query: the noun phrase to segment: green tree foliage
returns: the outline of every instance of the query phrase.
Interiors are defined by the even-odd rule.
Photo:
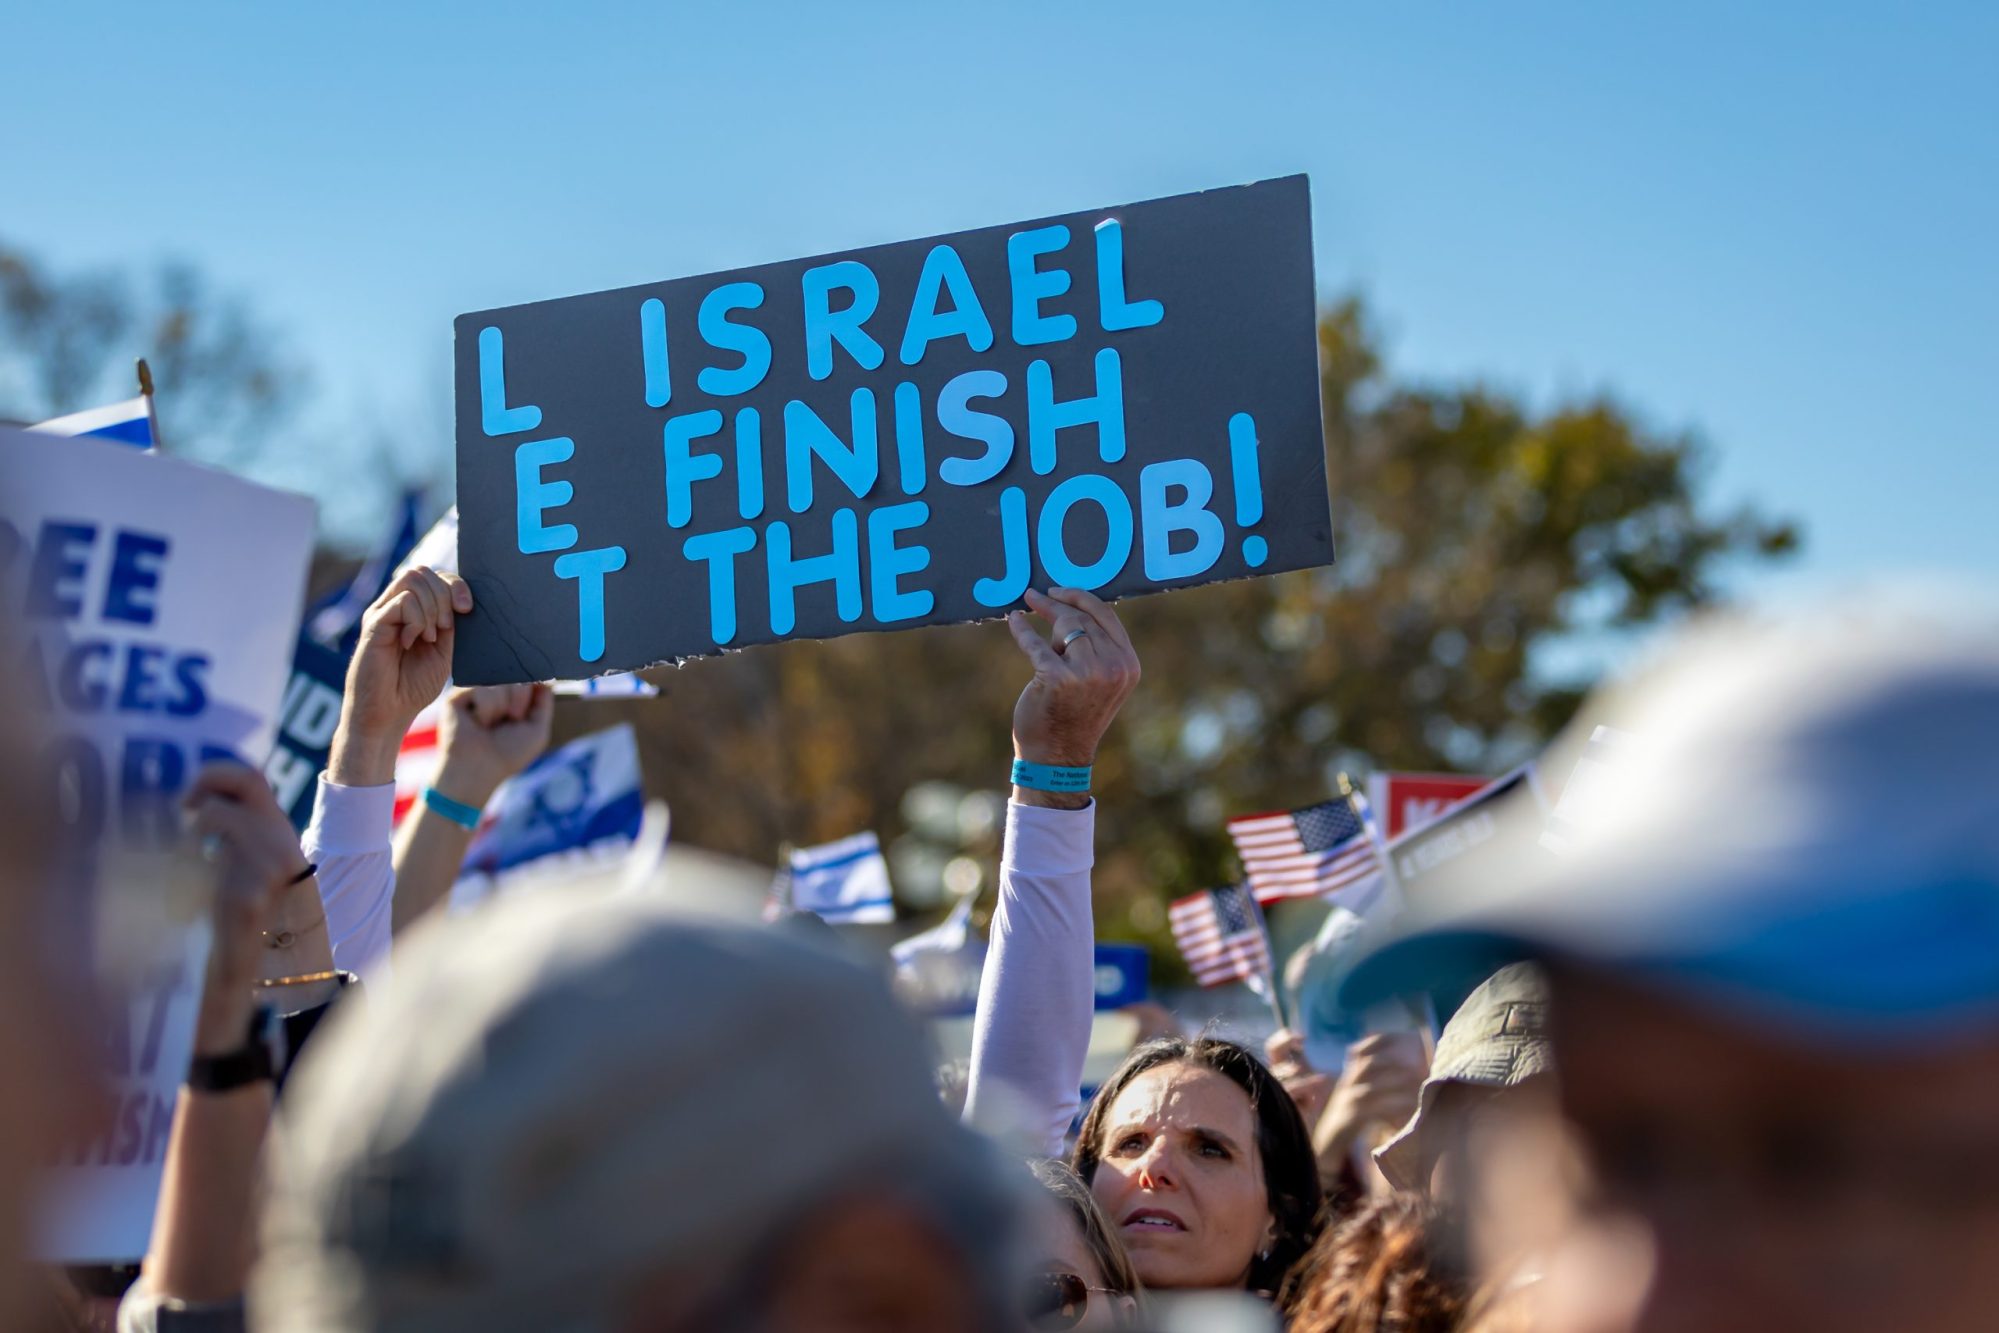
[[[1608,398],[1538,413],[1489,388],[1405,386],[1387,375],[1359,301],[1329,308],[1320,325],[1325,433],[1339,563],[1332,568],[1142,598],[1120,606],[1145,663],[1145,678],[1100,758],[1097,896],[1105,933],[1163,940],[1165,900],[1235,875],[1222,821],[1228,814],[1319,799],[1341,768],[1488,771],[1531,754],[1565,723],[1580,700],[1579,682],[1546,679],[1531,666],[1547,644],[1643,627],[1713,599],[1726,562],[1780,556],[1797,544],[1793,527],[1747,512],[1717,516],[1700,503],[1707,452],[1694,436],[1658,434]],[[986,624],[761,648],[656,673],[667,705],[637,713],[647,767],[674,805],[678,838],[766,860],[781,840],[814,841],[869,827],[894,836],[903,791],[929,778],[991,788],[1004,781],[1009,708],[1027,673],[1003,626]]]
[[[126,272],[55,273],[27,254],[0,242],[0,419],[30,422],[130,397],[137,392],[133,361],[144,356],[153,371],[161,437],[172,452],[242,469],[273,441],[273,430],[293,407],[303,384],[302,371],[285,356],[279,341],[242,300],[218,292],[197,269],[171,262],[141,276]]]

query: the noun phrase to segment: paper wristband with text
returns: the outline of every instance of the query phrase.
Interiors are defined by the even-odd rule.
[[[1016,759],[1012,767],[1011,781],[1014,786],[1036,790],[1070,794],[1089,792],[1092,776],[1092,768],[1043,765]]]
[[[454,800],[442,794],[434,787],[426,787],[423,796],[427,807],[441,816],[469,830],[477,831],[482,813],[479,808]]]

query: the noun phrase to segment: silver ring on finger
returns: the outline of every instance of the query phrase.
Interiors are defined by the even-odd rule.
[[[1071,631],[1061,639],[1061,646],[1066,649],[1077,640],[1086,637],[1090,631],[1085,628],[1079,628]]]

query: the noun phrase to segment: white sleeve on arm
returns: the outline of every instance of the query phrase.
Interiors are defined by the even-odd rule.
[[[336,967],[373,979],[385,978],[391,933],[394,874],[392,855],[394,785],[347,787],[320,778],[313,816],[301,841],[305,858],[319,867],[317,878]]]
[[[1080,1084],[1094,1012],[1094,941],[1091,890],[1095,803],[1077,811],[1009,804],[998,899],[977,1005],[964,1120],[1010,1142],[1021,1139],[1041,1156],[1057,1156],[1080,1101]]]

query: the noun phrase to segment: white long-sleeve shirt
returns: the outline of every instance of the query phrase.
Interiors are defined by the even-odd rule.
[[[1094,1013],[1094,936],[1091,893],[1095,806],[1063,810],[1009,803],[998,898],[976,1011],[965,1121],[1041,1156],[1057,1156],[1080,1103],[1080,1084]],[[376,981],[387,977],[395,880],[392,854],[394,786],[346,787],[321,778],[313,816],[302,841],[305,856],[319,866],[318,879],[336,966]]]
[[[305,858],[319,867],[317,875],[335,966],[373,981],[386,977],[391,935],[395,875],[392,857],[394,785],[350,787],[330,782],[321,775],[313,815],[301,841]]]
[[[1094,939],[1091,891],[1095,803],[1076,811],[1010,803],[1000,871],[999,896],[977,1003],[965,1122],[1042,1156],[1059,1156],[1067,1130],[1077,1111],[1094,1010]]]

